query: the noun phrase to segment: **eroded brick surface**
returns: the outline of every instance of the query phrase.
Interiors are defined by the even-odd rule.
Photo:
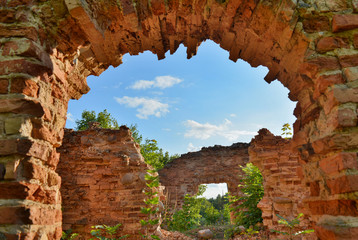
[[[310,216],[310,212],[303,200],[310,195],[315,196],[319,196],[319,183],[317,182],[310,185],[310,189],[304,182],[303,171],[301,166],[299,153],[291,148],[290,141],[279,136],[275,136],[266,129],[261,129],[258,135],[251,141],[249,149],[250,160],[254,165],[258,166],[262,173],[264,180],[264,198],[259,202],[258,206],[262,211],[263,223],[269,229],[285,231],[285,227],[278,223],[278,214],[288,219],[292,219],[296,217],[301,213],[306,214],[301,220],[299,226],[301,230],[305,229],[309,229],[313,227],[312,220]],[[304,239],[315,239],[315,235],[311,234]],[[273,235],[272,239],[276,239]]]
[[[193,195],[197,193],[199,184],[222,183],[227,183],[228,191],[232,194],[238,196],[240,193],[238,185],[240,181],[243,172],[240,167],[247,164],[249,159],[248,150],[249,144],[245,143],[236,143],[228,147],[218,146],[203,148],[200,151],[187,153],[167,164],[163,169],[159,171],[160,182],[165,188],[165,195],[170,206],[181,207],[186,194]]]
[[[147,215],[141,213],[141,207],[146,207],[144,200],[147,198],[143,191],[146,186],[144,177],[148,168],[140,154],[139,146],[136,144],[131,136],[129,129],[123,126],[118,130],[110,130],[94,128],[84,131],[75,132],[72,130],[66,130],[65,136],[62,147],[59,150],[61,155],[58,167],[58,172],[62,179],[61,191],[62,197],[63,221],[63,226],[64,230],[73,229],[73,232],[77,232],[81,234],[81,239],[88,239],[92,236],[89,234],[92,226],[103,224],[112,226],[120,223],[124,225],[120,230],[120,235],[130,234],[130,239],[140,239],[141,225],[139,221],[142,219],[146,219]]]

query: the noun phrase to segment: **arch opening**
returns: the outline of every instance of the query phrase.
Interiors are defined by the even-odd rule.
[[[357,216],[356,201],[349,196],[357,192],[356,179],[358,141],[356,131],[358,121],[356,92],[357,70],[357,9],[354,1],[339,0],[322,3],[318,0],[300,2],[288,0],[280,1],[196,1],[192,2],[174,1],[129,2],[123,1],[55,1],[2,1],[1,6],[5,15],[1,28],[1,54],[0,105],[1,163],[5,165],[6,173],[0,184],[3,192],[9,193],[0,197],[10,206],[1,209],[8,217],[2,222],[1,231],[9,238],[30,238],[59,239],[61,234],[61,198],[59,193],[60,179],[55,170],[60,157],[56,149],[62,144],[66,116],[67,104],[70,98],[78,98],[89,91],[85,78],[91,74],[98,75],[111,65],[116,66],[120,64],[122,55],[126,53],[136,54],[148,50],[163,58],[166,51],[175,52],[181,43],[188,47],[187,56],[191,57],[196,53],[198,45],[205,39],[211,39],[230,52],[230,59],[236,61],[239,57],[254,66],[266,65],[270,70],[266,78],[268,82],[278,78],[290,91],[289,98],[298,102],[295,112],[297,119],[294,126],[295,135],[289,145],[298,155],[296,159],[302,169],[297,173],[309,189],[309,196],[303,196],[307,212],[311,214],[318,238],[355,238]],[[350,219],[341,227],[342,220]],[[45,214],[48,218],[42,218],[38,215]],[[21,219],[12,216],[25,216]]]

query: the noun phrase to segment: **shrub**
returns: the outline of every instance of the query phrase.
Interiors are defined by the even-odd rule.
[[[232,204],[231,210],[235,216],[233,229],[227,231],[226,237],[229,238],[239,232],[238,226],[243,226],[247,229],[249,229],[251,225],[253,228],[258,223],[262,222],[262,216],[261,218],[262,211],[256,206],[262,198],[264,194],[263,183],[263,178],[261,173],[259,169],[251,163],[249,163],[244,167],[240,166],[244,173],[244,175],[239,186],[243,195],[238,197],[239,196],[230,196],[230,201]]]

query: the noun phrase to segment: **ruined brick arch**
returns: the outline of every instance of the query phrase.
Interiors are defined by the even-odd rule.
[[[357,184],[357,82],[358,76],[357,63],[358,34],[357,13],[358,5],[356,0],[306,0],[302,1],[288,0],[231,0],[225,1],[201,0],[197,1],[155,0],[116,1],[92,0],[49,0],[45,1],[27,0],[2,0],[1,4],[1,15],[0,35],[1,39],[0,92],[0,143],[1,165],[7,169],[5,175],[0,177],[0,201],[7,204],[0,208],[0,229],[10,239],[21,233],[22,237],[46,239],[59,239],[61,232],[61,199],[59,193],[60,179],[55,171],[59,158],[56,148],[61,145],[69,98],[77,99],[89,90],[85,80],[88,75],[98,75],[111,65],[118,66],[121,62],[121,56],[126,53],[137,54],[148,49],[162,59],[168,49],[173,54],[181,42],[187,47],[188,57],[194,56],[199,43],[206,39],[211,39],[230,52],[230,59],[236,61],[239,57],[254,66],[263,65],[270,69],[265,79],[270,82],[278,78],[290,91],[289,98],[298,102],[294,113],[297,119],[294,125],[295,134],[291,146],[299,151],[304,181],[311,189],[310,196],[303,199],[313,207],[307,210],[312,216],[319,239],[353,239],[358,229],[356,200]]]
[[[166,201],[169,206],[179,208],[183,205],[184,196],[187,194],[193,195],[197,193],[199,185],[203,184],[218,183],[226,183],[228,187],[228,191],[232,194],[238,196],[240,193],[238,186],[242,177],[243,173],[239,165],[244,166],[249,162],[249,157],[248,150],[249,144],[245,143],[236,143],[231,146],[218,146],[203,148],[199,151],[181,155],[181,157],[174,160],[159,171],[159,178],[160,182],[165,188],[164,193],[167,197]]]

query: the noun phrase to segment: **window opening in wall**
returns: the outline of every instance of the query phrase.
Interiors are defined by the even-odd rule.
[[[209,184],[204,184],[202,185],[206,186],[206,190],[203,194],[203,198],[204,197],[207,199],[216,198],[218,195],[223,196],[227,195],[228,191],[228,188],[226,183],[213,183]]]

